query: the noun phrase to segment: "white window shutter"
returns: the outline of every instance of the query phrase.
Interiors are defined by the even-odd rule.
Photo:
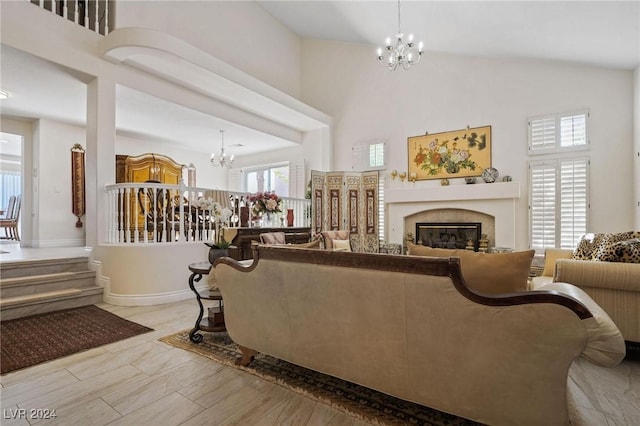
[[[531,163],[529,167],[530,173],[530,246],[539,254],[543,254],[546,247],[555,247],[556,233],[556,162],[551,162],[547,163],[543,162]]]
[[[233,168],[228,170],[228,191],[239,192],[245,191],[242,187],[242,170],[238,168]]]
[[[566,151],[584,150],[588,149],[588,121],[589,113],[586,109],[570,113],[556,114],[531,118],[529,121],[529,155],[535,155]]]
[[[386,168],[388,153],[388,143],[384,140],[375,140],[352,146],[352,170],[357,171],[381,170]]]
[[[293,161],[289,163],[289,196],[295,198],[304,198],[304,192],[306,191],[305,174],[305,166],[304,161],[297,160],[299,161]]]
[[[581,236],[587,232],[588,194],[588,167],[589,163],[587,159],[571,159],[560,161],[560,198],[559,202],[560,210],[560,248],[575,248]]]
[[[555,117],[551,116],[535,118],[529,121],[529,148],[530,152],[537,152],[555,149],[556,143],[556,122]]]
[[[530,192],[530,247],[536,250],[537,254],[543,254],[545,248],[563,248],[568,249],[575,248],[580,236],[586,233],[588,229],[588,220],[589,204],[588,191],[589,161],[586,157],[576,159],[557,159],[540,162],[533,162],[529,164]]]

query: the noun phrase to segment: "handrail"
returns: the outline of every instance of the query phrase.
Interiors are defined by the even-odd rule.
[[[163,244],[179,242],[198,242],[215,241],[217,236],[226,228],[234,228],[240,226],[240,199],[248,200],[248,193],[218,190],[209,188],[155,183],[118,183],[104,186],[107,196],[107,230],[105,244]],[[288,210],[293,210],[294,221],[293,226],[301,227],[310,226],[310,200],[285,197],[281,197],[281,213],[276,214],[276,225],[286,226],[285,218]],[[210,199],[231,210],[233,215],[224,223],[213,220],[209,211],[201,207],[198,201],[205,198]]]

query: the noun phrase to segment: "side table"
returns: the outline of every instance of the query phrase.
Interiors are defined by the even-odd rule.
[[[224,309],[223,300],[219,290],[209,290],[209,296],[202,296],[195,287],[195,282],[199,282],[203,276],[210,273],[212,265],[208,262],[191,263],[188,267],[192,273],[189,278],[189,287],[194,293],[200,309],[199,314],[194,327],[189,334],[190,340],[195,343],[200,343],[204,338],[198,331],[215,332],[226,331],[224,320]],[[210,317],[204,317],[204,306],[202,302],[203,298],[205,300],[214,300],[218,302],[217,308],[209,308]],[[213,319],[211,316],[213,313]]]

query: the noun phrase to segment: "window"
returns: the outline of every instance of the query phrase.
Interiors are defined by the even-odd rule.
[[[352,146],[352,169],[356,171],[378,170],[386,168],[387,148],[387,144],[383,141],[376,141],[374,142],[369,142],[358,145]]]
[[[588,128],[587,123],[589,115],[588,111],[584,110],[570,113],[550,115],[531,118],[529,122],[529,155],[535,155],[567,151],[583,150],[588,149]]]
[[[589,203],[588,192],[589,160],[584,158],[559,158],[529,163],[529,177],[530,189],[529,193],[530,227],[530,247],[536,250],[536,254],[543,255],[545,248],[575,248],[580,236],[587,232]]]
[[[274,191],[281,197],[289,197],[289,164],[281,164],[279,165],[274,165],[261,168],[255,168],[246,171],[245,176],[246,191],[251,193],[269,191]]]

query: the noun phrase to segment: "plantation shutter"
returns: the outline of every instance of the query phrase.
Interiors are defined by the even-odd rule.
[[[385,241],[385,207],[384,196],[385,178],[380,174],[378,182],[378,233],[379,241]]]
[[[580,114],[560,117],[560,145],[562,148],[573,147],[584,145],[586,145],[586,120],[587,114],[585,113]]]
[[[586,233],[587,229],[588,193],[588,160],[584,159],[577,159],[573,160],[560,160],[560,248],[574,248],[579,240],[580,236]]]
[[[588,149],[587,121],[589,113],[585,110],[575,112],[563,114],[557,114],[531,118],[529,121],[529,154],[534,155],[571,150]]]
[[[228,170],[228,191],[241,192],[245,189],[242,188],[242,170],[238,168],[233,168]]]
[[[543,254],[546,247],[555,247],[556,213],[556,162],[541,162],[530,164],[530,247],[536,250],[536,254]]]
[[[545,117],[537,118],[529,120],[529,148],[530,152],[536,152],[555,149],[556,143],[556,120],[554,116],[549,116]]]
[[[585,158],[578,159],[562,159],[530,163],[530,246],[540,255],[544,253],[544,249],[553,247],[570,249],[575,247],[581,235],[586,233],[588,225],[588,171],[589,161]]]
[[[386,168],[387,156],[387,142],[380,140],[374,141],[352,146],[352,170],[357,171],[379,170]]]

